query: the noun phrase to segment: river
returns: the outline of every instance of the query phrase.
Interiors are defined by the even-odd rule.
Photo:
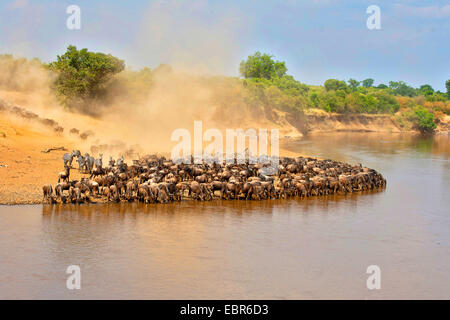
[[[387,188],[383,191],[305,199],[254,201],[237,201],[187,202],[164,205],[119,204],[48,206],[0,206],[0,299],[80,299],[110,298],[141,299],[372,299],[450,299],[450,137],[443,135],[425,138],[404,134],[350,133],[318,134],[289,144],[287,149],[307,155],[366,165],[381,172],[387,180]],[[68,265],[79,265],[81,272],[81,290],[68,290],[66,286]],[[366,285],[367,268],[370,264],[379,266],[381,273],[381,289],[369,290]]]

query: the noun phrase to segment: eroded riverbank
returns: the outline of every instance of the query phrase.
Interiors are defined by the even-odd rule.
[[[27,122],[14,121],[8,118],[0,118],[0,130],[3,134],[0,138],[0,204],[39,204],[43,202],[42,191],[42,185],[54,183],[55,177],[63,168],[61,159],[64,151],[53,151],[49,153],[43,153],[42,151],[55,146],[64,146],[68,151],[80,146],[80,140],[63,135],[56,135],[53,130],[46,130],[32,126]],[[282,148],[280,152],[282,156],[296,157],[300,155],[321,158],[307,150],[302,150],[296,147],[292,148],[292,145],[301,145],[315,139],[315,135],[320,139],[321,133],[313,134],[303,138],[300,133],[287,132],[281,132],[282,138]],[[422,138],[414,134],[397,133],[393,135],[401,140],[420,141]],[[438,147],[441,140],[445,139],[445,135],[437,135],[430,140],[432,147]],[[349,127],[335,126],[328,127],[328,120],[323,122],[321,130],[325,131],[333,127],[340,130],[349,130]],[[76,170],[72,170],[73,179],[79,179],[84,176]],[[380,116],[372,116],[379,125],[385,123]],[[339,133],[327,133],[324,139],[332,139],[335,135],[339,136]],[[367,133],[369,137],[377,137],[378,133]],[[331,122],[336,121],[330,116]],[[354,135],[358,137],[361,133]],[[349,162],[355,165],[356,162]],[[358,126],[352,128],[356,130]]]

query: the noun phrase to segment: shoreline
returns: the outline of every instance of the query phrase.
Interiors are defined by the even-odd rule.
[[[44,204],[42,192],[42,185],[54,183],[53,179],[62,169],[62,156],[65,151],[53,151],[49,153],[42,153],[44,146],[48,148],[49,145],[43,137],[38,135],[41,145],[30,148],[25,152],[22,150],[11,150],[13,146],[8,146],[9,151],[1,153],[5,146],[0,145],[0,164],[7,166],[5,167],[0,167],[0,206],[29,205],[35,205]],[[304,136],[296,136],[294,137],[282,137],[280,144],[280,155],[288,157],[302,156],[307,157],[309,156],[296,152],[290,151],[288,147],[283,148],[281,145],[303,140]],[[75,145],[65,140],[63,144],[54,141],[62,138],[52,137],[53,144],[64,145],[70,150]],[[334,133],[343,133],[354,132],[360,134],[376,134],[381,132],[353,131],[334,131]],[[88,175],[78,173],[77,169],[72,171],[72,175],[76,180]],[[383,132],[386,134],[403,134],[416,136],[420,134],[414,132],[397,132],[393,133]],[[333,130],[328,132],[316,132],[309,134],[316,136],[332,134]],[[5,161],[5,155],[9,155],[10,161]],[[449,133],[443,132],[436,135],[446,135]],[[103,203],[101,200],[91,204]]]
[[[280,156],[279,171],[264,177],[262,166],[258,167],[248,163],[242,165],[238,164],[229,166],[224,162],[216,166],[202,167],[190,166],[180,167],[164,157],[156,158],[149,156],[134,161],[131,167],[117,161],[117,167],[113,164],[102,170],[101,164],[92,171],[94,176],[100,175],[99,180],[86,177],[89,173],[84,173],[85,177],[69,180],[69,166],[58,176],[63,178],[63,182],[55,187],[55,196],[51,185],[43,185],[43,197],[40,202],[27,204],[89,204],[142,202],[146,204],[179,202],[223,200],[271,200],[278,199],[320,197],[327,195],[345,195],[349,193],[385,190],[387,181],[375,170],[357,165],[329,160],[320,160],[314,157],[292,157]],[[220,192],[218,199],[215,190]],[[69,192],[64,195],[64,189]],[[77,170],[71,166],[71,170]]]
[[[37,135],[37,140],[41,143],[35,144],[35,140],[29,141],[30,143],[24,146],[25,151],[16,149],[12,150],[14,146],[8,146],[9,152],[1,151],[4,146],[0,145],[0,164],[5,164],[8,166],[0,168],[0,206],[29,205],[34,205],[45,204],[42,192],[42,186],[46,184],[54,184],[54,178],[62,169],[62,155],[67,151],[53,151],[49,153],[40,152],[50,145],[43,135]],[[303,137],[296,136],[287,138],[283,137],[280,142],[280,156],[293,157],[300,156],[309,157],[307,155],[296,152],[290,151],[288,147],[283,148],[282,145],[302,140]],[[50,137],[53,145],[65,145],[67,149],[75,148],[75,144],[66,140],[62,137],[53,137]],[[79,173],[77,169],[74,169],[71,176],[76,180],[89,175]],[[326,135],[331,134],[334,132],[315,132],[310,135]],[[417,133],[411,132],[395,132],[396,134],[417,135]],[[376,134],[381,132],[376,132],[358,131],[359,134]],[[5,161],[5,155],[10,156],[9,161]],[[93,204],[103,203],[104,202],[96,200]],[[333,131],[336,133],[347,133],[344,131]],[[54,141],[59,139],[64,139],[64,141]],[[394,133],[383,132],[386,134],[392,134]],[[25,138],[22,134],[19,138]],[[29,148],[30,144],[34,146]]]
[[[360,195],[367,195],[380,193],[386,191],[386,188],[380,188],[378,189],[366,190],[343,194],[330,194],[326,195],[312,196],[305,198],[299,198],[295,197],[284,199],[276,199],[278,198],[257,200],[234,199],[220,199],[218,196],[212,200],[201,202],[188,198],[183,199],[179,202],[176,201],[164,204],[158,203],[145,203],[133,201],[122,201],[118,202],[100,201],[97,198],[97,201],[81,203],[51,203],[40,201],[42,202],[30,203],[16,203],[6,204],[0,203],[0,208],[4,207],[27,206],[35,206],[40,205],[52,208],[56,208],[61,207],[61,208],[70,207],[81,207],[103,205],[122,205],[126,204],[133,205],[156,206],[165,205],[182,205],[186,203],[209,203],[213,204],[216,202],[250,202],[255,203],[273,201],[273,202],[280,201],[296,201],[300,200],[305,201],[316,199],[323,199],[332,198],[336,201],[336,198],[342,198]]]
[[[80,146],[81,140],[62,134],[55,134],[53,129],[31,126],[26,122],[18,122],[9,117],[0,117],[0,167],[0,205],[34,205],[43,203],[42,185],[54,184],[54,177],[63,170],[62,155]],[[288,157],[302,156],[306,157],[311,156],[292,151],[282,145],[302,140],[308,136],[326,135],[336,133],[349,133],[353,132],[361,134],[396,134],[419,135],[416,131],[389,131],[390,126],[385,127],[375,126],[357,126],[353,124],[349,126],[330,126],[331,122],[326,122],[310,131],[305,135],[294,129],[294,124],[287,128],[280,126],[289,130],[280,130],[280,155]],[[41,152],[55,146],[64,146],[68,151],[57,150],[46,153]],[[80,174],[77,170],[73,170],[72,178],[77,179],[86,176]],[[377,119],[386,119],[386,116],[379,116],[375,115],[368,118]],[[449,131],[437,132],[436,135],[448,135]]]

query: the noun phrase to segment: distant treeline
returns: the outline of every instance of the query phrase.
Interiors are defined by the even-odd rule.
[[[406,129],[418,129],[422,131],[433,131],[440,118],[450,114],[450,79],[446,83],[447,92],[436,91],[427,83],[415,89],[402,81],[391,81],[387,84],[374,85],[374,79],[356,80],[351,78],[347,81],[335,79],[327,79],[322,86],[316,86],[303,84],[287,73],[285,62],[275,60],[272,55],[257,52],[241,62],[239,69],[242,78],[224,77],[211,77],[203,81],[209,85],[217,86],[216,95],[224,99],[217,99],[220,106],[226,109],[229,104],[239,108],[271,110],[276,109],[293,114],[297,117],[302,116],[311,109],[319,109],[331,113],[347,113],[390,114],[398,124]],[[136,71],[126,68],[124,61],[108,54],[91,52],[86,49],[79,50],[74,46],[69,46],[65,53],[49,64],[43,64],[37,60],[16,59],[10,55],[0,55],[0,88],[21,89],[22,83],[20,73],[38,64],[51,72],[51,86],[63,105],[71,109],[77,109],[83,112],[95,114],[110,103],[119,95],[129,97],[130,103],[139,103],[139,99],[147,97],[147,93],[151,90],[155,74],[160,73],[171,74],[172,68],[167,65],[161,65],[153,70],[146,68]]]
[[[433,131],[436,127],[436,122],[445,114],[450,115],[450,80],[446,81],[446,93],[436,91],[427,83],[415,89],[402,81],[391,81],[387,84],[374,85],[374,79],[370,78],[360,81],[351,78],[347,81],[335,79],[329,79],[325,81],[323,86],[313,86],[300,83],[291,76],[286,74],[287,68],[284,62],[275,61],[271,55],[257,52],[240,63],[240,73],[244,79],[244,84],[248,90],[252,92],[252,103],[266,105],[289,112],[303,112],[313,108],[336,113],[346,113],[391,114],[399,125],[407,129],[418,129],[422,131]]]

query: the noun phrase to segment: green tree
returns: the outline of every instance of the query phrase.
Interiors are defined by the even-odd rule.
[[[319,103],[319,96],[316,92],[313,92],[310,94],[310,98],[311,102],[314,107],[318,107]]]
[[[380,84],[376,87],[379,89],[384,89],[388,88],[388,86],[384,84]]]
[[[372,87],[374,82],[374,79],[369,78],[362,81],[362,86],[366,88]]]
[[[368,93],[365,97],[364,106],[363,105],[364,111],[364,113],[377,113],[377,100],[373,95],[369,94]]]
[[[274,55],[264,54],[259,53],[261,52],[257,52],[253,55],[248,56],[247,60],[243,60],[240,64],[239,70],[241,75],[245,78],[264,78],[270,80],[277,77],[280,78],[284,76],[287,71],[287,67],[285,66],[285,62],[277,61],[273,59]]]
[[[306,94],[309,90],[308,86],[297,81],[290,75],[284,75],[281,77],[277,77],[273,79],[273,84],[279,88],[292,95],[306,95]]]
[[[419,93],[426,96],[433,95],[434,91],[434,89],[429,84],[425,84],[425,85],[420,86],[419,91]]]
[[[79,103],[85,103],[89,100],[99,98],[104,94],[107,83],[114,75],[125,69],[125,62],[109,54],[91,52],[86,49],[78,50],[75,46],[69,45],[65,54],[57,57],[57,61],[52,62],[47,66],[52,70],[57,71],[58,76],[55,82],[57,92],[67,106],[71,107]]]
[[[433,132],[436,127],[436,123],[434,122],[434,118],[433,114],[428,111],[424,108],[420,106],[420,107],[416,108],[415,111],[416,124],[419,129],[422,133],[429,133]]]
[[[401,81],[396,82],[392,81],[389,82],[389,87],[395,95],[399,95],[412,97],[417,95],[416,90],[413,88],[407,85],[405,82]]]
[[[450,99],[450,79],[446,81],[446,85],[447,95],[448,99]]]
[[[358,81],[354,79],[349,79],[348,82],[348,84],[350,88],[353,92],[356,91],[356,90],[360,84],[360,81]]]
[[[347,83],[346,85],[345,81],[341,81],[336,79],[329,79],[324,82],[324,86],[326,90],[326,91],[337,90],[347,90]]]
[[[376,112],[379,113],[389,113],[393,114],[397,112],[399,109],[399,104],[393,95],[391,95],[385,92],[380,90],[375,92],[374,95],[376,97],[377,101],[377,108]]]

